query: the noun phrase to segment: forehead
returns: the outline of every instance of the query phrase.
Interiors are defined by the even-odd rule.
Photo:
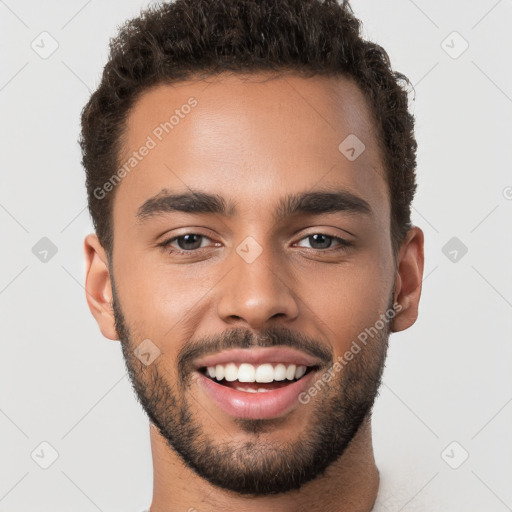
[[[290,74],[277,77],[262,73],[248,75],[224,74],[204,80],[194,80],[151,88],[138,99],[128,117],[119,162],[125,170],[114,200],[114,220],[129,217],[134,222],[138,210],[143,203],[163,190],[182,193],[192,190],[207,191],[228,198],[237,198],[237,213],[261,217],[266,210],[261,207],[277,203],[286,194],[303,192],[317,188],[339,187],[361,196],[384,216],[389,214],[387,186],[376,126],[365,98],[355,83],[344,77],[321,77],[305,78]]]

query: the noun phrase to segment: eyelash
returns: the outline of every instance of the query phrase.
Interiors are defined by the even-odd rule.
[[[191,233],[185,233],[167,240],[158,245],[163,248],[167,249],[167,253],[176,255],[191,256],[197,254],[198,251],[206,248],[201,248],[186,250],[177,249],[171,246],[172,242],[190,235],[195,235],[200,237],[203,239],[211,239],[207,236],[199,233],[189,232]],[[322,235],[334,241],[338,241],[338,246],[334,248],[330,247],[326,249],[318,249],[310,248],[310,250],[325,253],[332,251],[341,251],[345,250],[354,244],[345,239],[320,232],[316,232],[307,235],[300,239],[299,241],[310,238],[315,235]]]

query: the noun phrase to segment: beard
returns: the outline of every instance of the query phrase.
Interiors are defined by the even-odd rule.
[[[112,276],[113,312],[127,370],[138,400],[148,416],[173,451],[199,476],[214,486],[243,495],[263,496],[284,493],[301,488],[305,484],[323,474],[331,464],[341,457],[365,420],[369,418],[380,385],[387,351],[390,326],[388,322],[361,349],[328,383],[321,382],[322,387],[308,405],[300,405],[311,419],[309,427],[298,436],[285,443],[271,442],[265,435],[276,431],[290,419],[286,417],[271,419],[251,419],[233,418],[236,425],[247,434],[247,441],[219,441],[207,434],[203,423],[195,416],[191,406],[195,400],[190,390],[193,374],[192,360],[204,353],[232,348],[244,348],[286,346],[307,351],[325,362],[325,371],[335,363],[332,353],[322,343],[283,327],[274,326],[256,335],[248,329],[239,328],[227,331],[222,335],[186,343],[178,354],[174,382],[170,372],[162,367],[162,357],[157,358],[151,365],[145,366],[133,352],[141,340],[135,340],[123,315]],[[318,383],[324,373],[322,368],[318,373]],[[388,310],[393,310],[392,299]]]

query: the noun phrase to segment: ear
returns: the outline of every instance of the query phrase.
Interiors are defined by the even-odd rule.
[[[115,327],[115,323],[112,306],[112,291],[110,278],[110,274],[108,268],[108,259],[105,251],[100,243],[96,234],[89,234],[85,239],[84,244],[84,248],[86,263],[86,278],[85,282],[86,298],[90,310],[97,322],[101,332],[107,338],[113,340],[119,340]]]
[[[412,227],[407,234],[406,237],[399,250],[395,283],[394,301],[397,313],[393,320],[392,327],[393,332],[405,330],[414,324],[418,315],[418,309],[422,286],[424,263],[424,236],[422,230],[417,227]]]

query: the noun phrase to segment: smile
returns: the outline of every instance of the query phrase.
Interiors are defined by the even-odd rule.
[[[300,380],[305,374],[314,368],[303,365],[287,364],[281,363],[275,364],[267,363],[259,365],[255,365],[248,363],[243,363],[239,365],[231,362],[226,365],[221,365],[211,366],[200,369],[205,375],[216,382],[240,391],[249,392],[267,392],[274,389],[278,389],[287,385],[294,381]]]
[[[286,415],[299,405],[298,397],[310,384],[312,378],[321,365],[315,358],[298,351],[281,348],[234,350],[208,357],[198,362],[196,372],[200,386],[206,393],[206,398],[230,416],[248,419],[269,419]]]

